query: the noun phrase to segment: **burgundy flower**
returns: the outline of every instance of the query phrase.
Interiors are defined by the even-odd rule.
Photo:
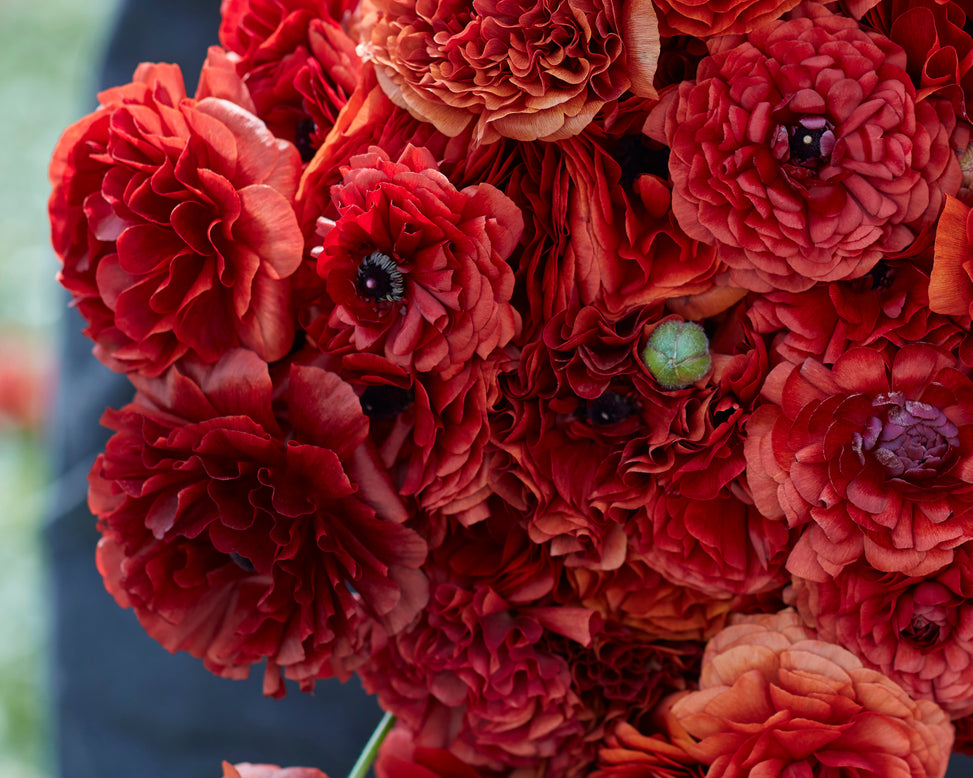
[[[479,769],[543,768],[548,776],[576,775],[594,757],[584,737],[597,723],[582,702],[572,683],[570,655],[591,643],[597,616],[582,607],[558,605],[552,596],[560,576],[560,566],[519,531],[509,510],[497,504],[489,519],[467,529],[454,525],[444,543],[432,553],[425,568],[430,578],[431,598],[419,618],[408,628],[377,647],[370,662],[358,669],[366,688],[377,694],[384,709],[393,712],[423,746],[447,749],[464,762]]]
[[[520,237],[523,222],[519,209],[496,188],[484,183],[458,192],[437,169],[435,160],[427,150],[409,147],[395,163],[380,148],[355,158],[343,173],[343,183],[331,189],[337,220],[320,219],[319,232],[324,242],[312,252],[317,258],[317,272],[325,282],[327,298],[321,302],[320,320],[310,323],[309,332],[327,350],[329,340],[348,329],[356,350],[378,354],[409,372],[437,372],[446,380],[459,373],[472,358],[486,359],[508,344],[518,332],[521,319],[510,301],[513,291],[513,272],[506,261]]]
[[[795,611],[783,611],[777,614],[746,618],[715,636],[706,649],[699,691],[682,693],[670,708],[674,718],[698,742],[687,751],[710,767],[706,775],[734,775],[738,776],[844,774],[878,778],[892,775],[919,778],[940,778],[944,775],[953,737],[947,716],[934,702],[911,699],[902,688],[877,671],[865,667],[848,650],[819,639],[802,627]]]
[[[210,369],[189,365],[157,379],[139,379],[136,400],[120,411],[108,411],[104,422],[116,432],[91,470],[89,500],[103,536],[98,549],[98,564],[110,592],[123,607],[132,607],[148,633],[170,651],[185,650],[202,659],[210,670],[225,676],[245,677],[251,664],[267,658],[266,694],[283,695],[281,672],[310,689],[316,677],[346,676],[358,660],[362,631],[372,620],[394,634],[424,606],[428,590],[419,568],[425,558],[426,544],[401,522],[410,517],[381,467],[362,445],[369,426],[356,395],[336,375],[317,368],[294,367],[277,391],[287,417],[286,429],[276,420],[271,404],[273,387],[265,365],[249,351],[232,350]]]
[[[631,86],[637,94],[653,97],[652,81],[659,45],[652,3],[636,0],[625,5],[616,1],[558,0],[541,4],[524,2],[500,3],[438,2],[426,5],[394,0],[375,0],[374,13],[363,21],[380,82],[391,100],[450,136],[458,134],[475,122],[477,138],[489,144],[502,137],[524,140],[558,140],[579,133],[605,104],[620,97]]]
[[[650,101],[630,99],[619,104],[617,114],[599,118],[582,134],[555,144],[545,143],[524,144],[518,149],[522,162],[514,169],[507,193],[520,204],[527,218],[522,250],[518,254],[518,282],[526,295],[524,340],[538,333],[548,319],[574,305],[594,305],[613,318],[619,318],[634,307],[707,290],[722,267],[713,248],[688,238],[673,218],[666,168],[667,149],[646,139],[641,131]]]
[[[819,580],[863,556],[878,570],[916,576],[929,575],[952,561],[955,548],[973,537],[973,385],[948,354],[925,344],[911,344],[888,356],[867,348],[853,349],[840,356],[831,370],[809,359],[799,368],[783,364],[771,374],[764,391],[770,403],[757,409],[748,425],[746,445],[747,475],[757,507],[767,516],[785,518],[791,526],[806,526],[787,564],[798,576]]]
[[[957,192],[961,172],[949,143],[956,116],[945,102],[919,101],[905,68],[906,56],[894,43],[816,5],[808,5],[806,17],[764,24],[743,37],[723,36],[712,43],[711,56],[701,63],[695,81],[681,84],[651,116],[646,131],[672,147],[669,167],[673,182],[673,209],[681,227],[693,238],[717,245],[733,284],[758,291],[807,289],[816,282],[862,277],[886,254],[904,249],[938,215],[944,195]]]
[[[276,140],[250,112],[222,97],[187,98],[179,69],[168,65],[143,65],[135,72],[134,83],[100,94],[102,108],[68,128],[58,143],[50,169],[54,188],[50,202],[53,244],[63,264],[59,277],[89,325],[86,333],[96,342],[95,354],[112,369],[156,375],[186,354],[212,362],[232,347],[247,346],[269,362],[283,357],[290,348],[294,333],[289,277],[301,262],[303,239],[291,204],[300,171],[300,161],[293,145]],[[221,91],[222,87],[208,84],[205,68],[200,93]]]
[[[357,43],[343,26],[358,4],[356,0],[223,0],[219,36],[223,46],[237,55],[236,70],[248,87],[256,106],[255,111],[277,136],[296,143],[306,162],[325,137],[358,81],[362,62],[355,49]]]
[[[969,544],[958,548],[952,563],[935,574],[922,578],[878,571],[862,563],[848,566],[838,575],[823,581],[795,580],[796,606],[806,622],[817,630],[819,637],[842,645],[861,659],[865,664],[882,672],[901,686],[915,699],[928,699],[936,702],[954,718],[973,713],[973,561]]]

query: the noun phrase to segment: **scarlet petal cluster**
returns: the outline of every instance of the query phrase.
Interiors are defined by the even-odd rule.
[[[799,576],[820,581],[863,556],[873,568],[917,576],[933,573],[951,561],[955,548],[973,537],[973,385],[952,356],[925,344],[910,344],[889,357],[864,347],[844,353],[830,369],[810,359],[799,368],[784,364],[772,373],[763,392],[771,402],[757,409],[750,421],[746,444],[747,476],[757,506],[765,516],[785,518],[792,527],[805,527],[788,561],[788,569]]]
[[[955,118],[948,104],[917,100],[902,50],[882,36],[864,31],[852,20],[809,5],[808,16],[759,26],[745,37],[723,36],[711,48],[711,56],[701,63],[694,82],[682,82],[649,118],[648,131],[671,146],[670,169],[674,187],[673,212],[687,235],[717,245],[734,284],[758,291],[807,289],[816,282],[861,277],[887,253],[902,250],[937,216],[945,194],[956,193],[962,176],[949,142]]]
[[[327,295],[319,321],[311,323],[309,331],[326,351],[332,339],[348,331],[356,351],[377,353],[411,373],[436,372],[447,379],[457,374],[474,357],[484,360],[515,338],[521,319],[510,301],[513,293],[513,272],[506,261],[520,237],[523,221],[518,207],[495,188],[485,183],[458,191],[441,175],[430,152],[409,146],[397,162],[379,149],[354,158],[343,174],[342,185],[332,188],[332,199],[338,214],[336,221],[320,219],[321,245],[315,249],[318,275],[325,281]]]
[[[54,187],[49,206],[53,228],[52,241],[63,265],[59,277],[89,325],[86,332],[96,343],[95,355],[115,370],[157,374],[187,354],[212,363],[228,350],[243,345],[270,362],[285,355],[295,336],[289,279],[302,260],[303,240],[292,205],[300,171],[300,159],[293,145],[275,139],[258,119],[239,105],[218,97],[188,99],[178,67],[166,65],[141,65],[132,83],[100,94],[102,108],[67,129],[57,145],[50,171]]]
[[[761,24],[778,18],[798,4],[799,0],[720,0],[704,3],[682,0],[654,0],[659,13],[660,30],[666,35],[681,33],[701,38],[724,34],[745,33]]]
[[[708,645],[698,691],[685,693],[672,704],[671,715],[697,742],[688,752],[710,766],[707,775],[763,776],[776,775],[850,774],[872,778],[895,775],[917,778],[942,778],[954,736],[947,716],[934,702],[912,700],[901,687],[877,671],[865,667],[845,648],[817,639],[800,625],[800,618],[791,610],[772,615],[750,617],[716,635]]]
[[[370,54],[376,65],[380,82],[391,100],[449,135],[457,135],[474,121],[480,138],[489,143],[503,136],[523,141],[564,139],[581,132],[607,102],[617,99],[632,83],[649,95],[658,47],[652,3],[634,0],[623,10],[618,0],[564,0],[473,3],[449,0],[425,4],[394,0],[375,0],[371,16],[366,15],[365,24],[370,33]],[[623,28],[627,21],[630,25],[627,37]]]
[[[209,370],[190,365],[154,380],[139,380],[140,392],[128,407],[107,413],[104,422],[116,432],[90,471],[89,504],[99,519],[98,565],[108,589],[122,606],[133,608],[148,633],[170,651],[185,650],[203,659],[209,670],[230,677],[245,677],[251,664],[267,658],[266,694],[283,695],[282,673],[310,689],[316,677],[347,676],[356,663],[363,628],[373,621],[392,633],[403,627],[425,603],[427,589],[420,570],[427,544],[401,523],[409,516],[383,472],[361,449],[369,427],[356,396],[337,376],[315,368],[293,367],[281,392],[290,424],[286,433],[270,408],[273,388],[265,365],[250,352],[235,349]],[[371,484],[368,494],[359,491],[359,478]]]

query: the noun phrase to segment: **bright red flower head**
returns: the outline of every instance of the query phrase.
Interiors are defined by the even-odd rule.
[[[653,96],[652,81],[659,45],[653,6],[644,0],[632,0],[624,5],[616,0],[552,0],[545,3],[447,0],[426,4],[392,0],[373,0],[363,22],[380,81],[391,100],[451,137],[475,122],[478,137],[489,144],[504,136],[520,140],[559,140],[581,132],[605,104],[620,97],[629,87],[645,96]]]
[[[811,625],[822,639],[838,643],[859,657],[865,664],[882,672],[901,686],[915,699],[928,699],[936,702],[955,719],[973,713],[973,549],[967,544],[959,548],[952,563],[934,574],[923,578],[881,572],[861,563],[849,566],[836,576],[822,581],[795,580],[795,604],[807,624]]]
[[[799,368],[783,364],[772,373],[763,392],[771,402],[757,409],[748,425],[746,445],[747,475],[757,507],[768,517],[785,517],[791,526],[806,526],[787,564],[795,575],[820,580],[863,556],[877,569],[917,576],[930,574],[951,562],[955,548],[973,537],[973,384],[949,354],[924,344],[911,344],[889,356],[865,347],[845,352],[830,369],[810,359]]]
[[[700,2],[696,0],[654,0],[658,10],[660,31],[667,36],[682,33],[702,38],[725,34],[746,33],[763,23],[777,19],[797,5],[801,0],[719,0],[715,2]]]
[[[170,651],[185,650],[202,659],[211,671],[230,677],[245,677],[251,664],[267,658],[266,694],[283,695],[282,673],[310,689],[316,677],[347,676],[358,660],[362,629],[374,621],[391,633],[403,628],[425,604],[428,588],[420,570],[427,546],[415,532],[401,525],[410,516],[379,465],[362,446],[369,426],[357,396],[337,375],[315,368],[293,367],[275,399],[286,407],[287,425],[282,427],[271,408],[273,387],[265,365],[250,352],[234,349],[208,370],[190,364],[161,378],[139,380],[136,400],[121,410],[107,412],[104,423],[116,431],[90,473],[89,502],[103,536],[98,549],[98,566],[118,604],[134,609],[146,631]]]
[[[877,671],[863,667],[860,661],[844,648],[815,638],[792,610],[776,614],[748,618],[716,635],[707,647],[698,691],[680,695],[670,709],[675,720],[698,742],[687,751],[710,767],[706,775],[767,776],[855,775],[864,778],[943,778],[954,734],[947,716],[934,702],[911,699],[902,688]]]
[[[944,193],[956,193],[962,176],[949,140],[956,118],[948,103],[917,100],[902,50],[882,36],[862,31],[853,20],[832,14],[817,5],[808,5],[808,16],[759,26],[745,37],[725,36],[712,43],[711,56],[700,64],[695,81],[680,84],[650,117],[646,130],[672,148],[669,167],[673,183],[673,209],[681,227],[693,238],[717,245],[733,284],[758,291],[807,289],[816,282],[860,277],[887,253],[903,250],[940,211]]]
[[[96,344],[95,354],[112,369],[157,375],[186,354],[212,363],[228,350],[243,345],[270,362],[284,356],[292,344],[294,328],[289,277],[300,264],[304,243],[292,205],[300,170],[299,154],[291,144],[276,140],[258,119],[242,107],[221,97],[187,98],[179,69],[169,65],[143,65],[135,72],[134,83],[101,93],[102,108],[67,129],[56,147],[50,173],[54,188],[49,202],[53,243],[63,265],[59,277],[90,326],[86,331]],[[212,91],[205,70],[200,92]]]
[[[511,302],[514,273],[506,261],[519,240],[524,221],[517,206],[494,187],[484,183],[457,191],[439,170],[430,151],[409,146],[396,162],[378,147],[353,159],[331,196],[338,215],[334,221],[322,218],[317,229],[323,241],[313,252],[317,259],[317,273],[325,281],[327,298],[321,302],[320,318],[308,330],[324,349],[337,332],[350,331],[355,349],[380,355],[409,372],[436,372],[448,380],[475,357],[484,360],[509,343],[519,331],[520,317]]]

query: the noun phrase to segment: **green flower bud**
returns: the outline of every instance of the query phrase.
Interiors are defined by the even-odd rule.
[[[702,327],[695,323],[678,320],[669,320],[656,327],[642,353],[642,358],[652,375],[663,389],[677,389],[686,387],[705,377],[711,367],[711,360],[708,340]]]

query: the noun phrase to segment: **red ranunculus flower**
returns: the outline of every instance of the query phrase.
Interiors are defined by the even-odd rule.
[[[801,626],[796,612],[788,610],[777,614],[748,617],[713,637],[706,650],[699,691],[682,693],[671,706],[671,715],[698,743],[687,748],[690,754],[710,766],[707,775],[768,776],[854,775],[863,778],[943,778],[954,734],[946,715],[934,702],[911,699],[901,687],[877,671],[865,667],[845,648],[817,639]]]
[[[865,32],[853,21],[811,3],[805,17],[760,25],[745,37],[723,36],[712,41],[711,56],[700,64],[695,81],[680,84],[650,116],[646,131],[672,147],[669,168],[673,183],[673,210],[680,225],[692,238],[716,244],[734,285],[759,291],[807,289],[816,282],[861,277],[887,253],[903,250],[939,214],[944,193],[955,194],[962,178],[949,142],[956,115],[944,101],[917,101],[902,49],[878,34]]]
[[[745,33],[766,22],[777,19],[797,5],[801,0],[718,0],[714,2],[700,2],[696,0],[655,0],[659,15],[660,32],[667,36],[682,33],[702,38],[724,34]]]
[[[630,87],[643,96],[653,97],[652,79],[659,50],[654,8],[648,0],[632,0],[624,5],[616,0],[557,0],[547,3],[493,1],[482,4],[455,0],[421,4],[399,0],[372,0],[370,15],[366,9],[363,25],[380,82],[391,100],[451,137],[475,122],[477,137],[490,144],[502,136],[526,141],[562,139],[581,132],[604,105],[620,97]]]
[[[926,344],[909,344],[890,356],[868,348],[853,349],[840,356],[831,369],[809,359],[800,368],[784,363],[772,372],[763,391],[769,403],[757,409],[748,424],[746,441],[747,475],[757,507],[768,517],[784,517],[793,528],[806,525],[788,561],[788,569],[802,577],[820,581],[863,556],[876,569],[916,576],[929,575],[951,562],[955,548],[973,537],[973,384],[949,354]]]
[[[305,767],[292,767],[282,768],[276,765],[264,764],[240,763],[233,765],[224,761],[222,766],[223,770],[223,778],[329,778],[326,774],[318,769]]]
[[[973,209],[956,199],[949,196],[937,226],[933,265],[929,287],[929,307],[934,311],[955,317],[969,329],[971,318],[973,314],[973,218]]]
[[[558,605],[552,596],[559,582],[561,566],[520,531],[510,510],[497,502],[489,519],[467,528],[454,524],[442,545],[432,553],[425,567],[431,584],[429,604],[411,626],[377,647],[369,662],[357,669],[368,691],[377,693],[382,707],[396,715],[423,746],[445,748],[471,766],[496,770],[516,768],[542,769],[551,778],[579,774],[594,755],[584,736],[598,724],[572,684],[571,655],[590,645],[598,616],[583,607]]]
[[[337,219],[320,219],[319,232],[323,242],[312,252],[317,258],[317,272],[327,285],[318,320],[310,323],[309,332],[325,350],[336,333],[349,330],[356,350],[378,354],[411,373],[437,372],[445,380],[457,374],[473,359],[484,360],[509,343],[519,331],[520,317],[512,303],[514,273],[506,261],[520,237],[524,221],[517,206],[489,183],[456,190],[439,170],[430,151],[409,146],[396,162],[379,148],[352,159],[340,185],[331,188]]]
[[[809,581],[795,577],[796,607],[806,622],[816,630],[820,638],[841,644],[868,665],[880,671],[903,687],[913,698],[934,700],[955,719],[973,713],[973,548],[967,544],[957,549],[953,562],[935,574],[922,578],[878,571],[863,563],[848,566],[836,576],[822,581]]]
[[[104,422],[116,432],[91,469],[89,501],[103,535],[98,550],[98,565],[108,588],[122,607],[133,607],[146,631],[170,651],[185,650],[202,659],[210,670],[225,676],[245,678],[251,664],[267,658],[266,694],[283,695],[281,672],[310,689],[316,677],[346,676],[357,661],[362,629],[373,619],[392,634],[406,625],[425,604],[428,588],[420,570],[427,544],[401,523],[410,517],[383,470],[363,446],[369,426],[357,396],[337,375],[315,368],[293,366],[274,398],[286,412],[287,426],[282,428],[272,410],[272,383],[265,364],[249,351],[231,350],[210,369],[188,364],[157,379],[138,379],[136,401],[119,411],[107,411]]]
[[[221,44],[237,55],[236,68],[252,95],[257,113],[277,136],[295,143],[307,162],[333,125],[336,116],[357,84],[362,61],[356,53],[356,44],[344,26],[359,2],[354,0],[223,0],[219,33]]]
[[[181,72],[173,65],[146,65],[135,71],[134,83],[101,93],[102,108],[67,129],[56,147],[50,173],[54,187],[50,202],[53,244],[63,264],[59,277],[90,326],[85,332],[96,342],[95,354],[112,369],[156,375],[186,354],[212,363],[232,347],[246,346],[269,362],[285,356],[295,336],[289,277],[301,263],[303,240],[292,205],[300,171],[299,154],[291,144],[276,140],[257,118],[240,106],[220,97],[186,98]],[[199,93],[225,93],[221,86],[209,84],[205,67]]]
[[[962,341],[966,331],[947,316],[931,311],[929,303],[930,274],[914,259],[883,259],[860,279],[817,285],[804,292],[773,291],[754,299],[746,312],[758,332],[774,336],[774,351],[789,362],[800,364],[809,357],[831,365],[842,354],[856,346],[868,346],[877,350],[884,350],[911,342],[927,342],[948,350],[956,349]]]

